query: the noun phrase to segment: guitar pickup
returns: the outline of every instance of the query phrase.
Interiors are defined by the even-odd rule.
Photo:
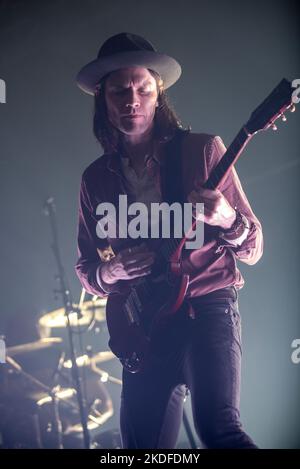
[[[140,323],[138,313],[136,312],[134,304],[132,302],[132,307],[126,300],[125,305],[125,309],[127,314],[127,318],[130,325],[134,325],[135,324],[138,326]]]
[[[142,310],[142,304],[137,293],[135,289],[133,289],[131,295],[132,293],[133,299],[140,313]]]

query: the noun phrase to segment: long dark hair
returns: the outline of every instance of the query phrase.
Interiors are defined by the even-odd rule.
[[[93,131],[96,138],[102,146],[105,153],[113,153],[119,150],[120,144],[120,131],[111,124],[107,116],[107,110],[105,98],[105,82],[108,77],[108,74],[98,83],[94,101],[94,108]],[[154,120],[154,138],[160,141],[165,141],[172,137],[178,128],[182,128],[182,124],[170,104],[166,93],[163,88],[161,79],[157,73],[151,70],[149,70],[156,80],[158,92],[158,106],[156,109]]]

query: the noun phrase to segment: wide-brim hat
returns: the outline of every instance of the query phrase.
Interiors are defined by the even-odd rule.
[[[181,65],[173,58],[164,54],[158,53],[152,44],[147,40],[140,36],[129,33],[121,33],[111,37],[105,41],[100,49],[96,60],[91,61],[81,69],[77,75],[76,80],[78,86],[85,92],[91,95],[95,95],[96,86],[105,75],[122,68],[135,67],[143,67],[154,71],[158,73],[163,81],[163,88],[166,89],[173,85],[179,78],[181,74]]]

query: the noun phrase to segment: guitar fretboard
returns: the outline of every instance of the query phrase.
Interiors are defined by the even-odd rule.
[[[215,190],[220,186],[230,170],[232,166],[236,161],[238,159],[244,148],[251,138],[244,126],[239,132],[230,145],[219,162],[213,170],[209,177],[205,183],[204,188]]]

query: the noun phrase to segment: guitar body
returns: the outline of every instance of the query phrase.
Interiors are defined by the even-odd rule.
[[[158,276],[150,275],[142,279],[135,287],[130,289],[127,293],[110,295],[107,302],[106,311],[107,322],[110,338],[109,345],[114,354],[119,358],[124,367],[129,371],[134,373],[140,370],[147,358],[152,337],[157,336],[166,324],[170,316],[176,313],[182,304],[188,286],[189,276],[178,273],[176,268],[172,269],[168,263],[165,270]]]

